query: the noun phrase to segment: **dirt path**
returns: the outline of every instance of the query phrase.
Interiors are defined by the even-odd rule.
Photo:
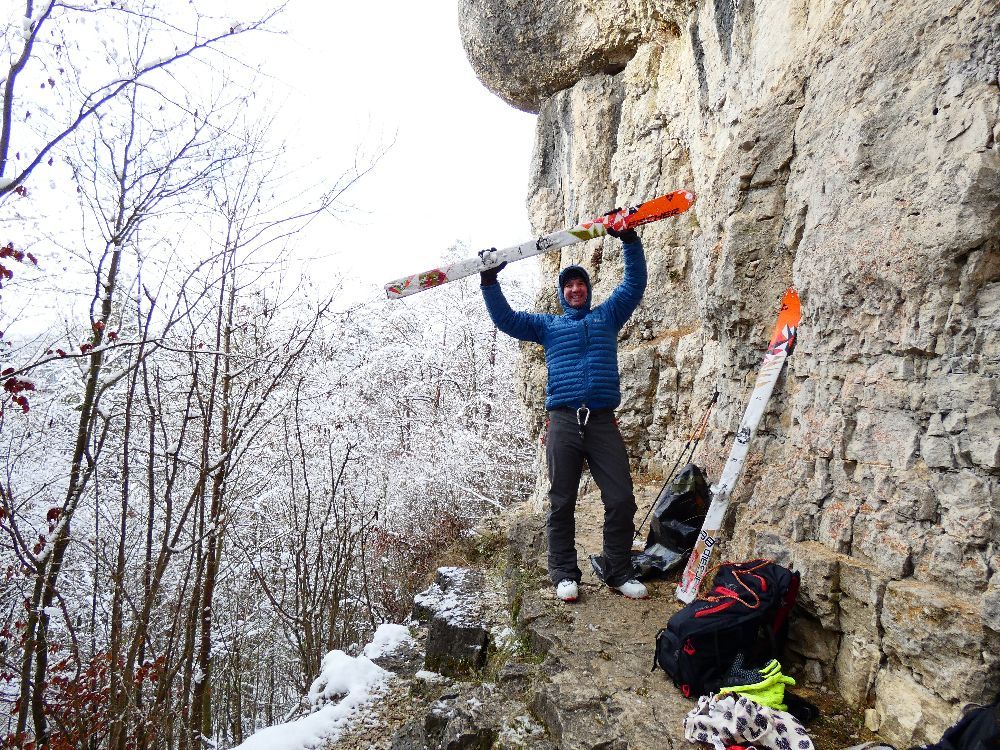
[[[650,673],[656,632],[664,625],[669,614],[677,609],[673,595],[674,585],[668,582],[652,582],[650,600],[632,601],[614,593],[594,576],[587,555],[600,552],[603,511],[598,495],[585,488],[577,510],[577,547],[582,576],[579,601],[568,605],[557,600],[545,573],[544,515],[522,515],[513,522],[510,535],[513,550],[526,572],[517,620],[534,650],[545,655],[542,671],[546,679],[537,685],[531,707],[546,724],[554,741],[562,748],[670,748],[692,747],[683,737],[682,721],[690,706],[661,671]]]
[[[535,690],[531,705],[560,748],[589,750],[626,748],[694,748],[683,736],[683,718],[694,704],[683,697],[661,670],[651,672],[656,633],[680,607],[674,595],[676,585],[673,580],[649,581],[650,599],[634,602],[614,593],[594,576],[587,555],[601,551],[603,511],[598,494],[586,484],[577,511],[577,549],[583,576],[580,601],[567,605],[557,600],[545,573],[544,516],[525,514],[514,520],[510,534],[512,546],[526,573],[517,618],[534,650],[546,654],[541,670],[546,679]],[[873,737],[860,728],[862,723],[829,690],[799,688],[796,693],[818,704],[824,716],[807,727],[818,750],[835,750]],[[659,490],[658,486],[637,488],[638,522]]]

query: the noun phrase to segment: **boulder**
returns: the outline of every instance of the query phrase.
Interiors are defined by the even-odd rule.
[[[493,702],[488,695],[482,694],[489,691],[484,688],[468,695],[444,697],[433,704],[425,720],[424,731],[427,745],[436,750],[491,750],[498,737],[498,717],[489,709]]]
[[[554,682],[542,686],[537,692],[532,703],[532,710],[544,723],[559,747],[576,750],[627,750],[629,744],[619,736],[617,723],[612,721],[608,703],[608,697],[599,687],[592,685]]]
[[[984,700],[992,697],[996,687],[982,657],[989,648],[989,636],[982,623],[976,624],[979,613],[978,601],[936,585],[914,581],[893,581],[887,585],[881,617],[883,650],[894,663],[907,665],[908,670],[919,677],[922,685],[944,699],[956,703]]]
[[[485,588],[485,582],[481,571],[465,568],[443,567],[438,569],[435,581],[429,588],[414,598],[413,618],[428,623],[428,634],[424,664],[427,669],[449,675],[460,675],[481,668],[485,662],[489,640],[488,621],[482,599]]]
[[[571,88],[581,77],[601,73],[615,73],[621,71],[634,54],[639,40],[634,17],[626,0],[613,0],[597,3],[516,0],[460,0],[458,17],[462,41],[469,61],[483,85],[512,106],[528,112],[537,112],[544,100],[561,90]]]
[[[876,682],[876,702],[873,729],[889,742],[899,746],[934,743],[939,741],[943,733],[960,716],[960,710],[921,685],[908,670],[898,667],[881,670]]]

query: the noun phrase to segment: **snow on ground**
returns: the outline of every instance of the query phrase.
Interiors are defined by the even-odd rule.
[[[385,624],[377,629],[370,644],[365,647],[361,655],[352,657],[340,650],[331,651],[323,658],[320,674],[311,685],[306,699],[315,710],[308,715],[293,721],[259,730],[233,750],[307,750],[328,744],[337,739],[346,727],[360,714],[361,710],[383,691],[392,674],[373,663],[371,659],[394,651],[400,644],[412,640],[406,626]]]
[[[366,700],[368,690],[384,681],[390,674],[364,656],[352,657],[339,649],[330,652],[323,658],[320,675],[314,680],[308,691],[308,701],[314,706],[322,706],[332,701],[342,705],[356,694],[365,693],[361,700]]]
[[[373,659],[386,654],[393,653],[402,643],[411,643],[413,640],[407,627],[403,625],[389,624],[383,624],[378,627],[370,643],[364,647],[362,654],[370,659]]]
[[[415,678],[428,682],[442,682],[447,681],[447,678],[439,673],[426,670],[419,670],[414,675]]]

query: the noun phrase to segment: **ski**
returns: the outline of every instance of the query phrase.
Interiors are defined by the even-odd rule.
[[[794,347],[801,314],[799,298],[794,288],[790,288],[784,293],[779,314],[751,396],[738,430],[730,453],[718,483],[710,488],[711,501],[701,531],[682,574],[676,593],[677,598],[684,603],[690,603],[695,599],[717,543],[724,518],[729,505],[733,489],[741,474],[750,443],[754,436],[785,361]]]
[[[476,257],[393,281],[385,285],[387,297],[391,299],[401,298],[496,267],[505,262],[511,262],[605,235],[609,227],[619,231],[631,229],[685,212],[692,206],[696,197],[691,191],[679,190],[638,205],[614,210],[604,215],[570,228],[554,232],[516,246],[500,249],[491,248],[479,251]]]

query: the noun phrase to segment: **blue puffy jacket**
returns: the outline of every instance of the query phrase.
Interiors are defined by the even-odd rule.
[[[592,409],[617,407],[621,400],[617,353],[618,333],[640,302],[647,280],[646,265],[641,241],[623,245],[624,273],[622,281],[606,301],[591,310],[590,278],[586,278],[589,295],[583,307],[575,310],[567,304],[559,287],[559,298],[564,310],[563,315],[537,314],[513,311],[498,284],[481,288],[489,314],[498,329],[516,338],[541,344],[545,351],[548,374],[546,409],[587,406]]]

